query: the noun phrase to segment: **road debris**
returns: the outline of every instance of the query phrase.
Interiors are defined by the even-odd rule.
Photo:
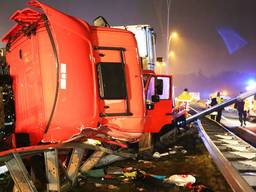
[[[111,190],[118,190],[120,188],[118,186],[112,185],[108,185],[107,188]]]
[[[168,156],[170,154],[167,152],[160,154],[159,152],[155,152],[153,155],[153,158],[160,158],[164,156]]]
[[[105,172],[103,168],[99,169],[93,169],[87,172],[83,173],[82,174],[88,177],[92,177],[101,178],[105,176]]]
[[[195,177],[191,175],[187,175],[183,174],[184,175],[173,175],[164,180],[164,182],[168,183],[172,183],[178,186],[183,186],[183,187],[187,185],[188,184],[192,184],[196,182],[196,178]]]
[[[182,152],[180,153],[186,154],[188,151],[184,149],[180,151]]]

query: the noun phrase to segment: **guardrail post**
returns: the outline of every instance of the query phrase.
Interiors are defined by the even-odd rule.
[[[60,185],[59,170],[58,153],[57,149],[54,150],[45,152],[44,153],[45,159],[46,175],[48,180],[47,189],[48,192],[60,192]]]
[[[100,151],[95,151],[84,163],[81,167],[80,170],[82,172],[87,172],[95,166],[105,153],[106,152]]]
[[[70,156],[69,164],[67,169],[67,173],[69,178],[72,182],[73,185],[76,180],[78,174],[79,168],[80,165],[84,154],[84,149],[80,148],[73,148],[71,158]]]
[[[37,190],[33,183],[27,170],[19,154],[17,153],[12,153],[14,158],[6,162],[5,163],[9,171],[17,189],[21,192],[37,192]]]

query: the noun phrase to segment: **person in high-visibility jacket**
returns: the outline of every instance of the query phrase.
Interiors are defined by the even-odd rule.
[[[213,107],[213,106],[218,104],[217,101],[216,93],[212,94],[210,96],[211,101],[210,106]],[[217,115],[217,112],[215,111],[211,113],[210,116],[212,120],[215,120]]]
[[[189,104],[192,100],[192,97],[189,92],[187,88],[183,89],[185,90],[176,98],[177,103],[176,101],[177,106],[176,104],[177,108],[178,107],[182,105],[184,105],[185,108],[188,109]]]
[[[243,125],[246,126],[247,115],[248,111],[250,108],[250,104],[248,99],[244,99],[246,100],[239,100],[235,103],[235,107],[238,111],[239,120],[241,124],[242,127]]]
[[[248,113],[251,108],[250,100],[249,99],[245,99],[244,110],[245,111]]]
[[[211,102],[210,105],[211,107],[215,105],[220,104],[223,102],[223,98],[221,97],[220,92],[216,92],[218,93],[214,93],[210,95]],[[221,109],[217,111],[211,113],[211,119],[216,120],[218,122],[220,122],[222,114],[222,110],[224,109]]]
[[[247,98],[247,99],[244,100],[245,104],[244,105],[244,110],[245,116],[244,125],[246,125],[246,121],[248,117],[249,113],[249,112],[251,109],[251,100]]]
[[[222,114],[222,110],[224,109],[219,109],[217,112],[216,121],[219,122],[220,122]],[[217,104],[221,104],[223,102],[223,98],[221,96],[219,91],[217,94],[216,101],[217,99]]]

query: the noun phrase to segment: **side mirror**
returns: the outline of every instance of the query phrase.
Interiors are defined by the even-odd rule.
[[[163,80],[161,79],[157,79],[156,84],[156,94],[158,95],[162,95],[163,93]]]
[[[154,103],[146,103],[146,109],[149,110],[153,110],[154,108]]]
[[[153,103],[154,102],[155,103],[160,101],[160,99],[159,95],[152,95],[151,99]]]

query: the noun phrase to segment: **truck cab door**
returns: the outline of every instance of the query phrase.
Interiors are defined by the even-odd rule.
[[[99,84],[99,91],[100,97],[103,107],[100,114],[101,117],[122,116],[127,116],[131,115],[130,110],[128,98],[127,84],[126,80],[125,65],[123,56],[125,51],[124,48],[100,47],[98,47],[96,51],[97,55],[103,55],[97,59],[97,72]]]
[[[150,76],[147,81],[145,95],[146,93],[146,101],[147,111],[145,127],[145,132],[152,132],[156,133],[160,131],[164,126],[164,125],[171,124],[172,122],[172,113],[171,115],[172,109],[172,81],[171,76]]]

